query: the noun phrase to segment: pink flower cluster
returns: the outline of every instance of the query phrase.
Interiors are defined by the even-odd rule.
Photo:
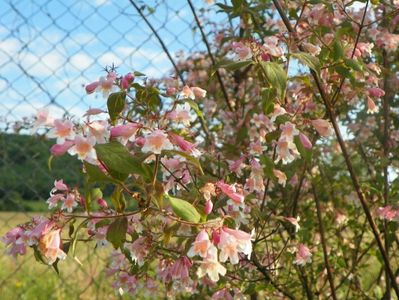
[[[44,218],[36,217],[30,222],[15,228],[6,233],[2,240],[5,243],[7,254],[15,257],[18,255],[25,255],[27,247],[35,247],[43,259],[50,265],[54,263],[57,259],[64,260],[67,254],[62,250],[61,235],[61,229],[57,228],[55,222]]]

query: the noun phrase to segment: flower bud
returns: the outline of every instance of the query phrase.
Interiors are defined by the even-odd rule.
[[[60,156],[66,153],[74,144],[74,142],[72,141],[67,140],[62,144],[57,144],[53,145],[50,149],[51,154],[54,156]]]
[[[308,137],[305,134],[301,133],[299,134],[299,138],[302,144],[305,149],[310,149],[312,148],[312,144]]]
[[[176,88],[172,87],[168,87],[166,90],[166,92],[167,96],[171,96],[175,95],[176,91]]]
[[[99,198],[97,201],[98,204],[101,208],[106,209],[108,208],[108,204],[107,203],[103,198]]]
[[[99,81],[94,81],[96,82],[93,82],[85,86],[86,93],[89,94],[93,93],[96,90],[100,83]]]
[[[211,213],[213,208],[213,204],[211,200],[207,200],[209,201],[206,201],[205,205],[205,209],[204,210],[206,215],[210,214]]]

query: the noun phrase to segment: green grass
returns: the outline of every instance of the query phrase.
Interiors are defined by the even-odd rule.
[[[102,271],[106,265],[106,261],[110,248],[94,250],[94,243],[80,244],[77,250],[77,256],[84,266],[80,266],[70,257],[59,263],[60,276],[50,267],[36,262],[33,256],[33,252],[29,247],[27,255],[20,257],[15,261],[10,257],[3,254],[0,258],[0,289],[1,293],[0,298],[9,300],[18,299],[36,299],[40,300],[55,299],[117,299],[121,297],[115,295],[114,291],[111,287],[111,282],[110,278],[106,278]],[[10,229],[21,223],[27,222],[34,213],[0,212],[0,236],[2,236]],[[0,242],[0,252],[4,253],[4,244]]]

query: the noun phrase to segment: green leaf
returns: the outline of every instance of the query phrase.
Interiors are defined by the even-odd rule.
[[[32,247],[34,251],[34,256],[37,262],[44,263],[42,264],[47,264],[40,251],[41,250],[39,250],[37,245],[33,245]]]
[[[103,197],[103,194],[100,188],[94,188],[89,191],[86,192],[85,203],[85,207],[88,212],[90,212],[92,207],[92,202],[97,200]]]
[[[92,190],[91,188],[90,194],[93,201],[97,201],[98,199],[103,198],[103,194],[100,188],[93,188]]]
[[[190,203],[184,200],[170,196],[167,194],[165,194],[165,198],[169,201],[174,212],[177,216],[186,221],[197,223],[199,222],[201,217],[200,215],[194,206]]]
[[[266,155],[261,155],[260,157],[260,161],[263,167],[263,169],[265,173],[268,178],[272,178],[274,177],[273,170],[275,165],[274,164],[274,163],[270,157]]]
[[[106,239],[113,245],[115,249],[119,248],[122,246],[126,239],[126,235],[128,226],[128,221],[126,217],[123,217],[115,219],[108,228],[106,235]]]
[[[121,91],[121,92],[111,93],[108,98],[107,103],[108,111],[112,123],[115,124],[116,119],[123,110],[125,106],[126,91]]]
[[[48,159],[47,163],[48,167],[48,169],[51,173],[52,169],[52,161],[54,157],[52,154]]]
[[[262,100],[262,104],[263,112],[267,115],[273,112],[274,108],[274,102],[275,94],[275,90],[270,88],[262,88],[261,92]]]
[[[300,53],[293,53],[291,56],[297,59],[303,64],[307,66],[318,74],[320,73],[321,65],[320,67],[320,62],[318,58],[308,53],[302,52],[298,52]]]
[[[113,179],[114,178],[109,177],[100,170],[97,166],[84,162],[84,166],[89,179],[88,181],[92,183],[95,182],[104,182],[115,183],[118,182]]]
[[[227,61],[229,62],[223,61],[220,62],[214,67],[219,68],[223,68],[230,71],[234,71],[248,66],[252,64],[254,62],[251,60],[245,60],[241,61]]]
[[[347,78],[353,81],[355,79],[352,73],[351,73],[349,68],[345,66],[341,65],[337,65],[336,67],[335,65],[335,71],[342,76],[342,77]]]
[[[363,67],[361,63],[358,62],[360,61],[353,59],[345,59],[344,61],[346,66],[347,66],[356,71],[362,72],[363,71]]]
[[[197,103],[190,99],[185,99],[184,101],[188,103],[189,103],[190,106],[195,112],[198,116],[200,118],[201,118],[204,123],[206,123],[206,121],[201,110],[200,109]]]
[[[340,41],[336,39],[333,43],[332,46],[331,58],[335,61],[337,61],[343,58],[344,56],[344,50],[342,45]]]
[[[106,166],[108,171],[113,177],[118,179],[123,180],[130,174],[134,174],[141,175],[145,179],[150,180],[151,178],[152,171],[147,165],[143,164],[142,160],[130,154],[126,147],[116,141],[111,142],[106,144],[97,144],[95,147],[97,154],[99,160]]]
[[[126,206],[126,201],[123,193],[121,188],[117,186],[118,187],[115,187],[114,191],[111,196],[111,200],[113,205],[117,212],[123,212]]]
[[[273,88],[275,88],[277,92],[277,96],[281,99],[284,99],[284,97],[287,85],[287,75],[285,71],[280,64],[279,64],[275,62],[261,62],[261,66],[263,69],[267,77],[267,79]]]
[[[147,76],[145,74],[137,71],[135,71],[133,72],[134,76],[138,77],[142,77]]]

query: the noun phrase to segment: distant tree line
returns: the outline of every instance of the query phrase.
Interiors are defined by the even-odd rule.
[[[50,171],[47,163],[50,156],[49,150],[53,142],[42,136],[37,136],[10,134],[0,133],[0,210],[7,211],[28,211],[42,209],[46,206],[45,202],[53,185],[54,180],[62,178],[71,186],[78,184],[82,179],[77,174],[81,165],[77,159],[66,155],[61,157],[57,157],[52,160],[52,167]]]

